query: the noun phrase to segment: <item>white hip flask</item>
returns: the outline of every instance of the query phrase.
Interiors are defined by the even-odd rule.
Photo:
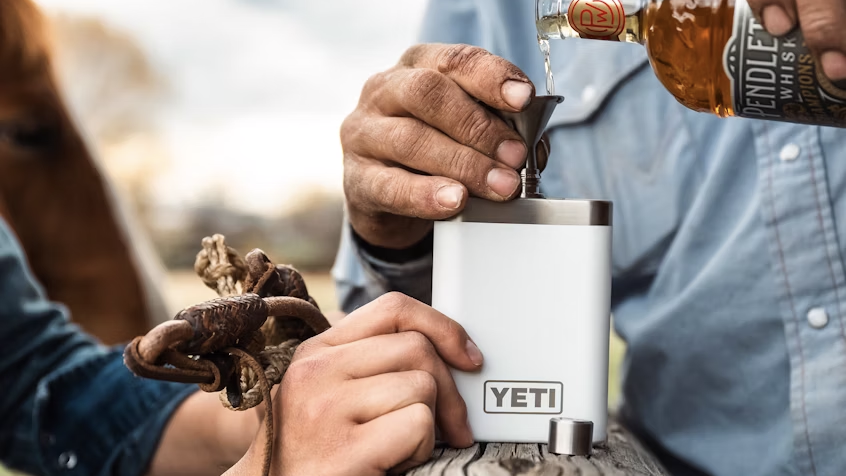
[[[562,417],[593,422],[593,442],[606,440],[610,317],[612,204],[606,201],[523,198],[500,204],[471,197],[463,213],[449,221],[434,223],[433,307],[463,325],[486,359],[480,372],[453,371],[454,380],[467,406],[475,441],[488,442],[547,443],[551,418]]]

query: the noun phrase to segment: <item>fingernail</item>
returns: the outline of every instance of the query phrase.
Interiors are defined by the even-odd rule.
[[[489,188],[497,194],[504,198],[508,198],[512,196],[516,190],[520,182],[518,175],[513,171],[498,167],[491,170],[487,176],[487,184]]]
[[[506,140],[500,144],[496,152],[496,158],[501,162],[515,169],[516,169],[522,165],[526,158],[527,152],[526,146],[521,141],[513,140]]]
[[[502,88],[502,95],[506,102],[513,108],[521,110],[530,103],[532,92],[532,87],[530,84],[523,82],[514,80],[510,80],[505,82]]]
[[[436,195],[436,200],[443,208],[454,209],[458,208],[463,198],[464,190],[461,186],[455,185],[446,185],[437,190]]]
[[[774,5],[776,4],[765,7],[761,14],[763,23],[767,31],[774,36],[781,36],[791,31],[794,27],[794,23],[785,10],[779,5]]]
[[[785,9],[779,5],[772,4],[764,8],[761,14],[763,25],[769,33],[774,36],[781,36],[791,31],[794,27],[794,22],[788,15]]]
[[[846,55],[837,51],[827,51],[821,55],[820,60],[826,77],[833,81],[839,81],[846,80]]]
[[[466,343],[466,351],[467,355],[472,362],[477,366],[481,366],[483,362],[483,356],[481,352],[474,342],[468,339]]]

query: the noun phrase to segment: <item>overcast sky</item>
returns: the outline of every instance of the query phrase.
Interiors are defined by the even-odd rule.
[[[158,72],[166,77],[173,94],[160,124],[170,153],[176,163],[157,183],[164,204],[183,204],[198,200],[202,183],[232,182],[231,195],[239,200],[235,205],[272,213],[296,194],[298,189],[313,184],[340,192],[342,163],[338,132],[342,120],[355,106],[361,86],[370,75],[391,66],[416,38],[426,0],[357,0],[353,1],[285,0],[35,0],[47,10],[99,17],[110,25],[133,36],[144,49]],[[256,175],[247,171],[258,166],[267,171],[255,185]]]

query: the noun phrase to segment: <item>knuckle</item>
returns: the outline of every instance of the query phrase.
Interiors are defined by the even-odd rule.
[[[843,28],[839,23],[838,18],[822,8],[805,13],[802,19],[802,31],[807,43],[811,48],[820,49],[834,48],[840,46],[846,33]]]
[[[428,432],[434,430],[434,418],[430,408],[426,405],[419,402],[408,407],[408,423],[411,428],[413,428],[422,433]]]
[[[315,422],[325,421],[328,413],[334,407],[334,396],[332,392],[323,392],[318,395],[315,395],[314,398],[308,398],[300,404],[300,414],[306,421]]]
[[[345,118],[341,125],[340,134],[340,139],[343,152],[352,152],[362,154],[367,156],[373,153],[379,149],[379,139],[381,130],[385,127],[385,122],[376,117],[369,111],[358,109]]]
[[[483,181],[479,176],[479,170],[480,163],[478,162],[476,152],[468,147],[459,147],[447,160],[447,167],[458,180],[464,184],[477,187],[483,187]]]
[[[448,84],[444,75],[436,71],[429,69],[416,69],[409,73],[406,84],[406,87],[402,89],[402,102],[408,107],[413,105],[430,109],[434,109],[443,102],[448,92]]]
[[[295,353],[295,357],[292,361],[287,370],[284,379],[288,385],[288,388],[295,388],[314,381],[318,375],[324,372],[328,364],[321,358],[313,356],[297,358]]]
[[[410,304],[411,298],[406,295],[399,292],[393,291],[383,295],[377,300],[380,306],[392,314],[401,314]]]
[[[416,390],[416,392],[428,401],[433,400],[437,393],[437,383],[434,377],[428,372],[420,370],[410,371],[408,376],[409,380],[409,385]]]
[[[383,208],[389,212],[402,212],[408,202],[408,196],[409,192],[407,183],[401,180],[397,180],[392,170],[388,168],[384,168],[378,172],[373,179],[374,187],[371,189],[374,194],[379,194],[373,200],[378,208]]]
[[[494,125],[493,118],[483,110],[479,108],[469,114],[464,115],[459,125],[459,130],[465,144],[479,144],[484,142]]]
[[[348,209],[348,212],[368,212],[373,206],[375,201],[372,195],[373,192],[370,186],[372,182],[366,179],[370,165],[361,161],[360,157],[352,153],[344,153],[343,181],[343,187],[345,198],[345,205]],[[349,218],[352,220],[355,218],[352,214]]]
[[[447,336],[450,340],[454,339],[458,340],[465,335],[465,331],[463,327],[455,321],[447,318],[442,325],[442,329],[443,335]]]
[[[303,342],[299,345],[297,347],[292,358],[292,363],[305,358],[310,354],[315,345],[313,340],[310,339]]]
[[[361,128],[361,122],[357,114],[354,112],[345,118],[341,125],[340,134],[341,143],[344,150],[348,149],[354,144],[360,140]]]
[[[399,64],[405,66],[412,66],[416,64],[418,60],[422,55],[428,47],[428,45],[422,44],[417,44],[408,48],[400,58]]]
[[[437,63],[439,72],[446,74],[454,72],[459,73],[464,73],[473,70],[480,59],[490,55],[490,53],[483,49],[478,47],[465,44],[458,44],[447,47],[440,56]]]
[[[354,154],[348,152],[343,155],[344,166],[343,175],[343,184],[345,195],[348,201],[355,196],[356,192],[361,189],[361,183],[360,170],[355,164],[355,154]]]
[[[390,74],[389,72],[380,72],[370,76],[365,82],[363,88],[362,87],[361,100],[364,101],[381,89],[387,81],[387,79]]]
[[[389,141],[393,144],[396,157],[399,162],[410,161],[414,161],[420,154],[428,137],[428,134],[422,132],[415,122],[411,121],[400,121],[389,133]]]
[[[403,333],[407,341],[406,345],[409,353],[415,356],[415,361],[427,362],[432,360],[438,356],[432,344],[426,336],[419,332],[415,331],[408,331]]]

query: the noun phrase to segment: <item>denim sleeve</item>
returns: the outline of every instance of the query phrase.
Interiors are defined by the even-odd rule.
[[[26,265],[21,249],[4,222],[0,220],[0,375],[0,461],[10,468],[33,475],[139,475],[144,473],[155,451],[163,429],[173,411],[197,387],[136,378],[122,363],[122,349],[103,346],[70,322],[64,307],[48,301]]]
[[[432,252],[418,259],[400,264],[387,262],[374,257],[358,246],[352,236],[351,226],[345,222],[342,234],[341,243],[332,272],[335,281],[340,307],[343,311],[349,313],[388,292],[395,291],[404,293],[427,304],[431,303]]]
[[[387,292],[396,291],[406,294],[428,304],[431,303],[432,254],[403,264],[392,263],[375,258],[358,246],[350,233],[349,226],[345,221],[340,247],[332,272],[341,309],[345,312],[350,312]],[[423,22],[419,39],[420,43],[479,44],[480,38],[478,16],[476,2],[471,0],[431,0],[428,5]]]

